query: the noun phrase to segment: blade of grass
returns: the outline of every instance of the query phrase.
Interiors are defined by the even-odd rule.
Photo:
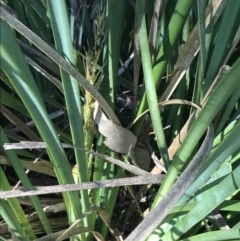
[[[1,94],[0,97],[0,102],[5,105],[15,110],[17,110],[21,113],[27,116],[29,115],[26,109],[22,103],[16,98],[12,95],[10,94],[5,90],[1,88],[0,89]]]
[[[200,113],[197,119],[193,124],[189,131],[187,136],[178,152],[175,157],[172,165],[171,165],[162,185],[154,201],[153,207],[164,197],[170,188],[178,174],[177,174],[181,169],[186,161],[189,155],[192,151],[198,141],[198,137],[200,137],[204,131],[206,127],[205,127],[215,116],[234,90],[240,83],[236,81],[240,73],[239,63],[240,65],[240,59],[238,59],[232,68],[221,80],[217,87],[213,91],[210,96],[207,102]],[[222,98],[218,98],[219,95]],[[231,82],[231,85],[228,83]],[[175,178],[172,177],[175,175]]]
[[[64,93],[69,120],[72,139],[74,145],[84,148],[84,139],[82,117],[82,111],[80,94],[79,87],[77,81],[73,78],[61,68],[60,69],[61,77],[63,85]],[[57,51],[63,55],[74,66],[74,57],[71,37],[70,32],[66,7],[66,3],[62,1],[48,0],[47,3],[49,8],[50,16],[55,43]],[[85,153],[79,150],[75,149],[74,150],[77,165],[80,169],[79,181],[84,182],[89,181],[87,174],[88,172],[87,167],[87,163]],[[83,211],[85,211],[89,206],[88,194],[86,190],[84,190],[80,192],[81,194],[81,199]],[[91,228],[94,226],[94,219],[86,218],[84,221],[85,226]]]
[[[0,203],[0,213],[1,215],[8,225],[11,232],[13,232],[16,237],[20,239],[25,239],[23,240],[29,241],[31,240],[26,234],[22,228],[22,227],[19,222],[16,218],[11,208],[7,202],[8,201],[2,200]]]
[[[202,80],[204,76],[205,62],[206,64],[205,58],[206,60],[205,51],[206,51],[205,48],[205,9],[206,1],[204,0],[201,1],[199,0],[197,2],[199,23],[200,42],[200,64],[201,68],[200,74]]]
[[[186,198],[190,196],[198,190],[209,178],[220,166],[222,163],[226,161],[229,156],[233,155],[236,150],[238,150],[239,146],[238,143],[240,142],[240,138],[238,134],[240,130],[240,122],[238,122],[231,131],[218,146],[218,147],[213,150],[204,166],[203,165],[203,170],[204,170],[199,177],[189,188],[183,196],[179,202],[178,205],[182,205],[188,198]],[[221,151],[224,150],[224,152]]]
[[[199,32],[198,25],[197,23],[191,32],[191,33],[180,54],[174,67],[174,72],[172,76],[171,81],[164,92],[160,99],[160,101],[164,101],[169,99],[178,85],[187,70],[190,66],[194,58],[197,54],[199,50]],[[205,13],[206,19],[205,26],[208,27],[214,24],[216,20],[222,12],[226,4],[226,0],[213,0],[208,6]]]
[[[98,101],[101,106],[106,112],[110,119],[116,124],[121,125],[118,119],[112,109],[106,101],[100,94],[79,72],[60,55],[55,51],[40,38],[20,22],[17,20],[15,15],[1,3],[0,2],[0,6],[1,10],[0,13],[0,17],[28,39],[30,41],[40,49],[55,62],[62,68],[78,81],[78,83],[90,93],[91,93],[94,98]]]
[[[216,131],[216,134],[219,134],[228,121],[228,119],[231,113],[236,107],[236,103],[238,102],[240,95],[240,87],[236,89],[230,98],[222,115]]]
[[[46,42],[50,43],[49,32],[47,28],[46,27],[45,22],[43,22],[43,19],[37,17],[39,13],[36,12],[32,6],[31,2],[30,2],[27,0],[21,0],[22,3],[25,8],[24,8],[26,16],[27,16],[27,22],[26,20],[27,25],[25,26],[29,26],[32,31],[39,34]],[[49,23],[49,20],[48,21]]]
[[[17,156],[13,150],[8,150],[10,151],[5,151],[7,157],[18,176],[22,183],[24,187],[29,188],[33,187],[21,164]],[[30,198],[30,199],[34,208],[35,209],[42,224],[45,230],[48,234],[52,233],[51,227],[46,215],[43,211],[41,204],[37,196],[34,196]],[[4,143],[8,143],[9,141],[4,132],[2,128],[3,127],[0,127],[0,132],[1,137],[0,139],[1,143],[1,147]],[[7,218],[6,222],[9,221]],[[10,214],[12,211],[11,209]],[[15,218],[14,218],[15,220],[17,219]]]
[[[71,170],[67,159],[64,151],[59,140],[51,122],[48,116],[41,97],[37,87],[30,71],[28,67],[21,51],[17,43],[12,31],[8,25],[1,19],[1,52],[2,56],[1,67],[6,75],[10,79],[11,83],[15,90],[18,94],[31,116],[37,127],[42,138],[47,144],[49,148],[48,153],[52,162],[53,162],[56,173],[58,179],[61,184],[69,183],[73,183],[73,178],[71,174]],[[70,193],[69,196],[70,196],[69,201],[75,203],[74,207],[76,215],[78,213],[79,198],[77,193]]]
[[[206,57],[205,50],[205,4],[206,4],[205,0],[199,1],[200,0],[197,1],[198,19],[198,24],[200,43],[200,48],[199,52],[200,57],[198,58],[197,69],[196,80],[194,86],[194,92],[192,97],[192,101],[195,103],[199,104],[201,100],[203,95],[202,87],[202,83],[204,80],[205,66],[206,60],[205,62]],[[192,112],[194,111],[193,109]]]
[[[116,85],[118,73],[118,64],[120,57],[119,58],[120,52],[121,42],[122,38],[121,37],[123,29],[125,3],[124,1],[110,0],[107,1],[106,18],[106,22],[107,44],[104,50],[104,62],[107,61],[107,63],[104,69],[104,79],[102,84],[103,88],[103,94],[108,101],[113,106],[115,95]]]
[[[208,158],[206,162],[202,168],[201,174],[192,184],[187,190],[181,198],[176,205],[177,206],[184,205],[187,201],[198,189],[204,185],[204,184],[209,178],[224,162],[228,161],[228,157],[229,157],[234,154],[234,153],[237,149],[238,151],[240,138],[238,134],[240,130],[240,123],[239,123],[235,125],[233,130],[225,136],[223,141],[214,149]],[[168,225],[164,227],[165,232],[170,229],[172,225],[171,222],[173,219],[175,215],[168,215],[165,219],[163,223],[165,223],[163,225],[167,223]]]
[[[106,26],[105,30],[106,42],[103,49],[103,63],[106,63],[103,70],[104,72],[104,78],[101,85],[103,95],[112,108],[114,108],[114,102],[116,95],[116,85],[118,78],[118,65],[120,57],[120,53],[121,47],[123,27],[126,5],[125,1],[112,0],[108,0],[106,3]],[[119,188],[118,187],[113,189],[100,189],[93,192],[96,193],[96,196],[101,196],[100,207],[104,209],[108,212],[111,217],[113,209],[118,192]],[[113,164],[101,162],[102,164],[99,165],[99,171],[103,173],[99,175],[102,180],[116,178],[116,169]],[[105,238],[108,232],[107,228],[105,224],[100,224],[100,231]],[[108,155],[114,157],[115,153],[107,151]]]
[[[218,32],[217,39],[215,43],[213,43],[214,47],[213,52],[210,57],[211,57],[210,61],[208,65],[208,69],[206,74],[205,83],[203,88],[205,93],[206,92],[211,84],[212,79],[213,79],[227,54],[230,49],[236,34],[238,27],[239,29],[239,25],[236,19],[238,15],[239,17],[240,11],[240,1],[235,2],[231,1],[227,1],[223,17],[221,20],[221,24],[218,30]]]
[[[173,227],[176,232],[167,232],[162,238],[163,241],[177,240],[180,236],[200,221],[205,217],[225,200],[239,190],[240,186],[240,175],[239,177],[240,166],[238,166],[233,172],[225,177],[219,184],[214,186],[210,189],[205,192],[201,198],[202,201],[197,204],[194,208],[179,221]]]
[[[165,44],[162,44],[160,49],[157,55],[157,59],[152,71],[153,71],[153,75],[155,86],[158,87],[158,86],[166,68],[168,62],[171,56],[181,32],[182,29],[189,12],[192,5],[193,0],[188,0],[190,1],[177,1],[177,3],[173,14],[168,26],[168,33],[165,34],[165,36],[169,36],[165,39],[164,38]],[[140,103],[136,117],[146,110],[147,106],[146,94],[144,94]],[[143,117],[139,122],[134,125],[133,130],[134,135],[138,135],[144,119]]]
[[[170,167],[157,195],[154,201],[153,207],[163,198],[168,191],[174,182],[180,170],[181,170],[189,155],[193,150],[201,137],[209,125],[220,109],[225,103],[228,98],[230,97],[233,92],[240,84],[238,80],[240,73],[240,57],[233,66],[222,79],[210,95],[210,97],[197,118],[191,127],[186,138],[183,143],[173,160],[173,163]]]
[[[195,179],[199,172],[202,165],[209,154],[211,149],[214,137],[214,132],[212,124],[210,124],[207,134],[201,147],[195,156],[192,161],[184,171],[180,177],[176,182],[168,193],[163,197],[161,201],[148,215],[133,231],[127,238],[126,241],[134,240],[139,237],[139,241],[144,241],[148,237],[151,239],[149,236],[157,227],[166,216],[186,190],[190,186],[191,182]]]
[[[212,231],[208,233],[205,233],[190,237],[186,239],[181,240],[183,241],[225,241],[229,240],[236,241],[239,239],[239,235],[240,229],[232,229],[230,230],[226,230]]]
[[[38,135],[36,135],[34,131],[33,131],[23,122],[7,108],[4,105],[0,104],[0,112],[12,123],[20,130],[30,139],[35,141],[39,141],[41,140]]]
[[[14,198],[10,199],[7,200],[7,201],[12,210],[15,215],[17,220],[22,227],[24,232],[26,232],[26,233],[31,240],[36,239],[36,236],[32,227],[29,222],[22,208],[19,203],[18,199]],[[11,190],[11,187],[0,165],[0,176],[1,178],[0,189],[5,191],[7,190]],[[6,222],[9,220],[5,220]]]
[[[138,26],[140,30],[139,32],[140,44],[142,58],[142,62],[144,75],[144,79],[149,108],[154,130],[156,136],[159,149],[164,162],[165,168],[168,169],[169,165],[169,159],[165,137],[162,124],[161,117],[158,104],[158,100],[155,87],[152,69],[152,65],[148,42],[146,26],[144,11],[144,2],[141,0],[137,1]]]

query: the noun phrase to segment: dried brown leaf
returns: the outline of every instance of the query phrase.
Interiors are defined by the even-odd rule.
[[[100,106],[99,106],[98,102],[95,102],[94,119],[96,125],[97,123],[99,132],[107,139],[104,142],[105,145],[112,150],[121,153],[129,153],[129,150],[130,146],[135,147],[137,140],[136,136],[133,133],[126,129],[113,123],[114,122],[110,121],[102,111]]]

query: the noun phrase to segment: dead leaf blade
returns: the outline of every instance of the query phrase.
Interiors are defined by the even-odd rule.
[[[97,123],[99,132],[107,139],[104,142],[105,145],[112,150],[121,153],[128,153],[129,151],[130,146],[135,147],[137,140],[136,136],[133,133],[126,129],[113,123],[110,119],[109,121],[103,112],[102,112],[101,108],[98,103],[99,102],[95,102],[94,119],[96,125]]]

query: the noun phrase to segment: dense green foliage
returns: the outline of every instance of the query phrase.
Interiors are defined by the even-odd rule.
[[[5,0],[0,2],[0,39],[1,54],[0,71],[1,128],[0,183],[1,192],[20,185],[27,189],[36,186],[79,183],[121,178],[131,175],[123,169],[98,156],[94,156],[79,149],[63,149],[61,143],[66,143],[113,157],[124,162],[132,161],[126,152],[118,153],[104,144],[104,137],[94,122],[94,103],[96,99],[109,119],[115,124],[131,131],[137,138],[137,147],[151,153],[152,159],[147,153],[143,162],[151,161],[149,165],[138,160],[138,155],[132,160],[140,166],[147,166],[147,171],[156,174],[167,172],[161,185],[117,187],[65,192],[60,195],[33,196],[26,199],[18,198],[0,199],[0,240],[6,240],[12,236],[21,240],[123,240],[132,232],[142,218],[146,216],[149,209],[154,208],[169,191],[178,177],[184,170],[200,147],[207,128],[212,122],[215,130],[215,137],[211,152],[197,178],[148,239],[168,241],[179,240],[189,241],[202,240],[240,240],[240,134],[240,1],[236,0],[172,0],[147,0],[100,0],[96,1],[76,0]],[[41,150],[4,150],[3,143],[26,141],[45,142],[48,148]],[[147,197],[144,203],[140,202],[141,197]],[[58,208],[54,212],[49,209]]]

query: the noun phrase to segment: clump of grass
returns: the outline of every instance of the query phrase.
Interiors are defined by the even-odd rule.
[[[121,178],[131,175],[123,169],[106,161],[100,156],[87,154],[78,148],[96,151],[124,162],[131,161],[127,156],[114,152],[105,146],[104,139],[95,126],[93,116],[93,105],[96,99],[110,120],[120,126],[124,124],[138,139],[138,145],[152,156],[149,173],[160,174],[166,169],[166,174],[161,184],[149,186],[101,188],[90,191],[84,190],[46,196],[31,196],[28,201],[17,198],[1,200],[1,234],[5,239],[13,237],[23,240],[33,240],[42,238],[80,240],[107,240],[110,236],[118,240],[125,238],[137,227],[139,220],[146,217],[149,210],[154,209],[169,192],[175,182],[184,171],[202,144],[202,137],[212,122],[215,130],[215,137],[211,152],[198,176],[151,235],[147,240],[237,240],[239,236],[239,174],[239,78],[240,74],[239,45],[239,24],[237,20],[240,5],[238,1],[164,1],[62,1],[50,0],[42,1],[9,1],[1,1],[1,115],[1,164],[0,169],[1,191],[9,190],[19,182],[25,188],[41,185],[42,180],[49,180],[50,184],[70,184]],[[3,150],[4,143],[26,141],[44,141],[48,147],[46,151],[32,150]],[[73,144],[78,147],[73,150],[64,150],[61,143]],[[52,204],[56,213],[47,211]],[[220,223],[215,215],[222,217]],[[142,204],[143,197],[148,200]]]

